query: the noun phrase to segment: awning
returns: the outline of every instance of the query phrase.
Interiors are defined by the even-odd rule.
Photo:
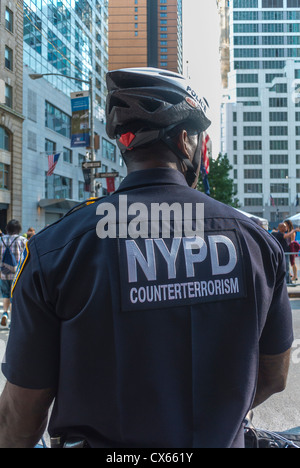
[[[257,222],[265,229],[268,230],[269,226],[269,223],[267,219],[263,218],[260,217],[255,215],[256,214],[251,214],[243,211],[239,209],[235,208],[236,210],[253,220]]]
[[[38,202],[38,206],[50,212],[66,212],[70,210],[80,203],[80,201],[68,199],[43,199]]]

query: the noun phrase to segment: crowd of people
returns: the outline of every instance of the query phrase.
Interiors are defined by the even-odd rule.
[[[27,232],[21,235],[22,228],[20,222],[17,220],[13,219],[8,222],[4,234],[0,229],[0,257],[1,261],[0,266],[0,290],[3,300],[3,312],[0,323],[2,327],[8,327],[9,315],[11,312],[11,288],[17,269],[19,263],[27,242],[35,233],[35,229],[32,227],[28,228]]]

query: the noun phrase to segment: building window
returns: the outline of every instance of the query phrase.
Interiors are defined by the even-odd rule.
[[[62,176],[53,174],[50,178],[45,174],[45,179],[46,199],[61,199],[63,198],[68,199],[72,199],[72,179]]]
[[[283,0],[262,0],[262,8],[283,8]]]
[[[272,136],[287,136],[288,134],[288,128],[287,126],[283,127],[279,126],[273,126],[269,128],[269,135]]]
[[[288,150],[288,141],[276,140],[272,141],[270,141],[270,150]]]
[[[13,106],[13,88],[9,85],[6,84],[5,87],[5,105],[10,108],[14,107]]]
[[[289,206],[289,198],[274,198],[274,200],[275,206],[279,207],[280,206]]]
[[[273,87],[269,89],[270,92],[283,93],[287,93],[287,84],[282,83],[278,83],[273,86]]]
[[[258,83],[258,75],[256,74],[237,74],[237,83]]]
[[[267,73],[266,76],[266,83],[270,83],[272,82],[274,78],[281,77],[283,77],[283,74],[279,73],[270,73],[272,74]],[[274,37],[279,37],[277,36],[271,36]]]
[[[262,197],[260,198],[245,198],[244,203],[244,205],[249,207],[250,206],[261,206],[263,205],[263,201]]]
[[[261,112],[244,112],[243,115],[243,121],[246,122],[258,122],[262,121],[262,116]]]
[[[64,147],[63,150],[63,160],[68,163],[72,163],[73,161],[73,155],[72,150],[69,149]]]
[[[79,181],[78,184],[78,198],[80,201],[85,199],[86,198],[85,193],[85,183],[81,181]]]
[[[26,15],[24,15],[24,42],[26,43],[33,49],[41,55],[42,49],[42,36],[41,32],[42,26],[42,21],[40,17],[31,11],[29,16],[29,10],[27,10],[24,4]]]
[[[265,45],[284,45],[284,36],[262,36],[262,44]]]
[[[244,58],[259,57],[260,55],[260,49],[242,48],[243,49],[236,48],[234,51],[234,57],[237,58]]]
[[[58,133],[68,138],[71,138],[71,117],[66,114],[62,111],[46,101],[45,112],[45,126]]]
[[[269,101],[269,107],[287,107],[287,98],[270,98]]]
[[[270,164],[275,165],[288,164],[288,155],[277,154],[273,155],[271,153],[270,158]]]
[[[237,88],[237,97],[258,97],[258,88]]]
[[[289,186],[288,184],[280,183],[282,184],[275,183],[271,183],[270,185],[270,189],[271,193],[288,193],[289,191]]]
[[[55,154],[56,152],[56,143],[50,140],[46,139],[45,142],[45,153],[48,155]]]
[[[261,150],[262,148],[262,141],[250,140],[248,141],[244,141],[244,150]]]
[[[5,25],[6,29],[12,33],[13,33],[13,12],[8,8],[6,8],[5,13]]]
[[[11,49],[7,46],[5,46],[5,67],[10,70],[12,71],[13,69],[13,50]]]
[[[116,162],[116,146],[104,138],[102,138],[102,157],[103,157],[113,162]]]
[[[272,33],[277,32],[275,33],[280,33],[284,32],[284,24],[280,23],[274,23],[276,24],[268,23],[264,23],[260,26],[262,27],[262,32],[265,33]]]
[[[258,8],[258,0],[234,0],[233,4],[233,8]]]
[[[261,184],[245,184],[244,187],[244,193],[262,193],[263,191],[263,185]]]
[[[245,169],[244,172],[244,178],[247,179],[262,179],[262,169]]]
[[[0,189],[10,190],[9,189],[9,173],[10,167],[7,165],[3,163],[0,163]]]
[[[252,126],[250,127],[244,127],[243,132],[244,132],[244,136],[261,136],[262,134],[262,128],[257,126]]]
[[[270,172],[270,178],[273,179],[284,179],[288,178],[288,169],[271,169]]]
[[[289,120],[288,119],[288,113],[286,112],[270,112],[269,114],[269,118],[270,122],[285,121]]]
[[[10,136],[6,129],[4,127],[0,126],[0,149],[7,151],[10,151]]]
[[[247,165],[255,165],[262,164],[262,155],[252,154],[248,155],[244,155],[244,164]]]

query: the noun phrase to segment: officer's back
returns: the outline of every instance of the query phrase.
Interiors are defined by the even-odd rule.
[[[278,372],[286,362],[292,339],[291,314],[284,277],[283,252],[276,240],[248,218],[194,190],[201,159],[201,133],[208,125],[204,102],[176,76],[152,70],[112,72],[109,76],[109,94],[107,111],[109,136],[117,138],[130,173],[114,195],[78,210],[33,238],[14,286],[14,310],[11,337],[3,370],[10,383],[17,386],[17,395],[23,395],[21,388],[40,390],[39,397],[44,396],[48,388],[52,389],[56,399],[50,423],[50,435],[79,436],[95,447],[243,447],[243,419],[252,406],[260,403],[281,387],[276,384],[288,371]],[[273,381],[270,389],[259,376],[259,363],[264,355],[264,372],[268,375],[268,355],[272,356]],[[131,105],[135,108],[135,118],[143,122],[143,127],[132,121]],[[147,118],[157,122],[158,128],[147,128]],[[200,215],[204,204],[204,220]],[[137,88],[140,81],[144,89]]]

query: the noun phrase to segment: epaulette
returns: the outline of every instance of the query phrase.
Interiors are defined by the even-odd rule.
[[[87,200],[84,201],[74,207],[65,214],[63,218],[67,217],[77,211],[81,209],[105,198],[107,197],[105,196],[101,197],[92,197]]]

